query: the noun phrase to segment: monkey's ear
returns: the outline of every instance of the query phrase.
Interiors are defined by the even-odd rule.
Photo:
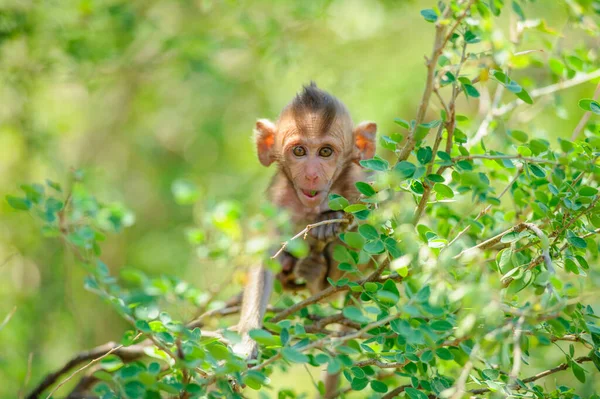
[[[358,151],[358,157],[357,162],[361,160],[367,159],[371,159],[375,155],[376,147],[376,137],[377,127],[376,123],[372,122],[361,122],[354,130],[353,134],[355,142],[355,146]]]
[[[256,122],[256,126],[254,130],[254,137],[256,142],[258,157],[261,163],[265,166],[269,166],[275,159],[275,155],[274,151],[276,127],[272,122],[266,119],[261,119]]]

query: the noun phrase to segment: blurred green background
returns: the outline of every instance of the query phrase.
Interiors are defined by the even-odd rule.
[[[234,1],[172,0],[1,0],[0,11],[0,195],[17,192],[19,184],[43,181],[47,178],[66,184],[71,168],[84,169],[89,190],[104,202],[124,202],[135,215],[135,224],[119,236],[108,236],[102,257],[115,273],[124,266],[139,268],[154,276],[168,272],[204,289],[227,278],[226,268],[209,268],[185,240],[185,230],[201,217],[202,203],[238,199],[245,209],[257,209],[272,171],[259,166],[250,137],[256,118],[273,118],[300,88],[311,79],[346,102],[356,122],[366,119],[377,121],[381,132],[388,134],[397,130],[393,117],[413,118],[425,78],[422,56],[430,52],[434,28],[419,15],[419,10],[433,6],[434,0],[409,1],[389,0]],[[0,333],[0,398],[13,398],[26,380],[28,357],[33,356],[28,389],[78,351],[119,338],[127,326],[99,298],[83,289],[83,272],[57,240],[43,239],[34,220],[11,210],[3,199],[0,203],[0,320],[16,306],[14,317]],[[592,95],[594,83],[570,90],[564,98],[564,115],[545,115],[536,133],[553,140],[560,135],[569,135],[583,111],[576,109],[576,99]],[[525,7],[527,14],[546,19],[549,25],[562,30],[567,18],[564,2],[542,0]],[[198,205],[184,206],[176,204],[171,189],[179,181],[191,181],[201,189]],[[477,115],[477,100],[460,104],[461,112]],[[564,45],[580,45],[577,38],[565,34]],[[183,309],[180,317],[190,318],[194,309]],[[497,22],[500,28],[507,25],[508,16]],[[552,133],[543,132],[544,127],[552,127]],[[433,107],[429,120],[437,117]],[[526,74],[536,77],[535,68]]]

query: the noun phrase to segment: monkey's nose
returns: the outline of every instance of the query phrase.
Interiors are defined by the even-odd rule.
[[[318,178],[318,175],[305,175],[305,179],[310,182],[316,182]]]

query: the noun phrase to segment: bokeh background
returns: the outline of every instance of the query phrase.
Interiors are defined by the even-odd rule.
[[[414,118],[424,81],[423,56],[430,52],[434,28],[418,14],[421,9],[431,7],[435,1],[366,0],[252,1],[167,0],[1,0],[0,9],[0,195],[18,192],[19,184],[43,181],[47,178],[66,184],[72,168],[84,169],[87,185],[101,201],[125,203],[135,216],[135,223],[120,235],[107,237],[103,258],[114,273],[124,267],[140,268],[155,277],[167,272],[204,289],[226,278],[226,268],[210,268],[185,239],[186,228],[195,224],[204,203],[233,199],[246,209],[257,209],[263,200],[263,192],[273,171],[259,166],[250,137],[256,118],[273,118],[300,88],[312,79],[347,103],[356,122],[365,119],[377,121],[381,132],[388,134],[397,130],[393,117]],[[0,333],[0,398],[14,398],[28,380],[28,389],[78,351],[119,338],[127,326],[102,301],[82,287],[83,272],[57,240],[42,238],[34,220],[11,210],[3,199],[0,203],[0,320],[16,306],[16,314]],[[560,114],[544,114],[536,133],[552,140],[569,135],[583,111],[576,107],[576,98],[591,97],[593,82],[565,92]],[[539,0],[524,7],[527,14],[540,18],[565,35],[562,39],[549,35],[545,38],[565,46],[580,46],[578,36],[569,36],[565,1]],[[199,188],[197,205],[178,205],[172,193],[189,182]],[[477,114],[478,100],[461,103],[461,113]],[[498,31],[508,36],[508,16],[498,21]],[[311,383],[305,374],[294,383]],[[527,38],[521,48],[536,48]],[[477,85],[484,98],[486,85]],[[28,360],[31,356],[31,371],[27,378]],[[526,74],[535,76],[535,68]]]

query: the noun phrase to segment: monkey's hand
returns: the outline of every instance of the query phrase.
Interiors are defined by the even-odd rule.
[[[302,284],[297,284],[296,279],[295,270],[298,259],[286,251],[282,251],[280,255],[276,258],[281,265],[281,271],[275,276],[281,283],[284,288],[293,290],[302,288],[305,286]]]
[[[320,241],[329,242],[347,227],[349,223],[343,223],[334,223],[321,225],[311,229],[309,233],[313,237]],[[315,222],[316,223],[328,220],[341,219],[346,219],[350,220],[353,216],[341,211],[327,211],[320,214]]]
[[[326,284],[325,280],[328,270],[328,264],[325,256],[321,253],[315,253],[313,252],[305,258],[298,261],[295,270],[295,276],[306,281],[306,286],[312,294],[314,294],[324,289]]]

